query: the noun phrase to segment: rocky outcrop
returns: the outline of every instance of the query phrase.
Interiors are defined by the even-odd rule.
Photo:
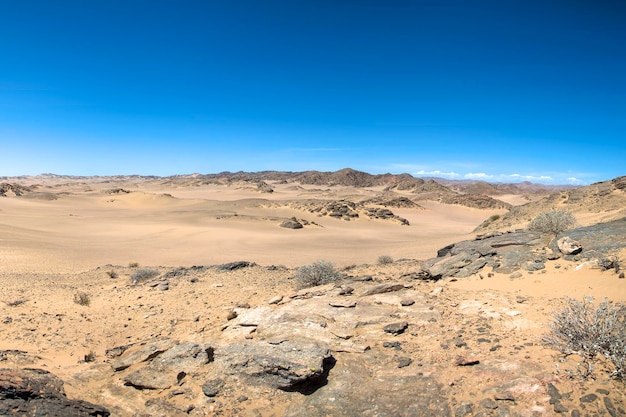
[[[411,208],[423,209],[423,207],[416,203],[412,200],[407,197],[383,196],[378,197],[374,198],[361,202],[364,204],[374,204],[386,207]]]
[[[291,229],[302,229],[304,226],[296,219],[290,219],[283,221],[280,225],[280,227]]]
[[[376,219],[391,220],[389,219],[395,220],[399,222],[403,225],[409,225],[409,221],[401,217],[396,215],[388,209],[384,208],[367,208],[366,211],[367,216],[371,218]]]
[[[568,211],[575,215],[580,214],[598,213],[603,215],[603,221],[611,221],[620,219],[626,215],[626,177],[618,177],[613,180],[601,182],[581,187],[555,192],[542,199],[519,206],[512,207],[509,212],[496,221],[481,226],[478,230],[493,230],[517,227],[525,227],[529,220],[540,214],[553,210],[563,210]]]
[[[467,207],[483,209],[510,209],[511,205],[500,200],[498,200],[488,196],[480,194],[459,194],[457,195],[448,195],[442,196],[440,200],[442,203],[449,204],[462,205]]]
[[[9,183],[0,183],[0,196],[14,196],[18,197],[26,194],[33,191],[32,187],[28,187],[17,184]]]
[[[68,399],[65,394],[62,381],[54,375],[45,370],[25,368],[20,370],[6,369],[0,369],[0,415],[43,417],[47,416],[70,417],[80,417],[95,416],[106,417],[111,414],[106,408],[80,400]]]
[[[367,207],[363,201],[358,203],[347,200],[321,201],[311,200],[303,203],[294,203],[295,208],[306,210],[319,216],[327,216],[338,219],[342,219],[348,221],[360,218],[361,214],[374,219],[391,220],[396,221],[403,225],[409,225],[409,221],[396,215],[389,209],[377,207]]]
[[[534,268],[545,260],[543,256],[537,253],[534,246],[541,244],[540,234],[524,231],[507,233],[496,233],[478,237],[473,240],[464,241],[449,245],[439,250],[437,257],[426,261],[423,266],[426,278],[435,280],[448,277],[466,277],[477,273],[484,267],[488,265],[493,267],[496,272],[510,273],[523,267]],[[538,258],[542,262],[535,262]]]

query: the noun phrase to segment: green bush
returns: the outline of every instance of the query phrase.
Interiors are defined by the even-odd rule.
[[[295,273],[296,286],[301,289],[316,286],[327,284],[336,281],[341,278],[341,273],[337,271],[332,263],[323,260],[319,260],[310,265],[305,265],[298,268]]]

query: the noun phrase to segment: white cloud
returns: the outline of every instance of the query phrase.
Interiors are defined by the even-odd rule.
[[[451,179],[460,178],[461,176],[462,175],[452,171],[448,172],[441,171],[439,170],[427,171],[423,170],[419,170],[419,171],[412,173],[412,175],[417,176],[430,176],[446,178]]]
[[[484,173],[469,173],[464,175],[464,178],[467,179],[486,180],[491,180],[495,178],[493,175],[491,175]]]
[[[585,183],[581,180],[577,178],[573,177],[568,177],[567,180],[569,184],[578,185]]]

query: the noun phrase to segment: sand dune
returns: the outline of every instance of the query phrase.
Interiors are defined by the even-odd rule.
[[[409,220],[412,226],[402,227],[394,223],[361,218],[347,221],[327,217],[319,218],[315,214],[292,208],[293,202],[316,195],[317,191],[309,193],[278,186],[276,192],[260,197],[258,192],[221,186],[211,186],[180,189],[159,188],[154,185],[134,187],[123,184],[131,193],[108,194],[111,184],[98,190],[94,184],[84,193],[75,186],[55,188],[57,200],[42,200],[7,198],[0,200],[2,214],[0,250],[5,261],[0,268],[5,272],[25,271],[34,272],[66,272],[89,269],[108,263],[123,264],[130,263],[177,265],[214,264],[241,259],[251,259],[262,264],[283,264],[293,267],[319,259],[326,259],[342,266],[357,263],[371,263],[384,254],[399,258],[424,258],[433,256],[439,247],[466,237],[476,225],[492,214],[503,211],[482,210],[431,203],[426,205],[427,210],[393,209],[395,213]],[[336,187],[316,198],[356,200],[354,188]],[[278,227],[281,221],[294,216],[317,224],[295,231]],[[358,196],[375,196],[378,190],[359,190]]]

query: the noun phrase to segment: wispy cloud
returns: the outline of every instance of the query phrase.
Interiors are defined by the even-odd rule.
[[[324,147],[321,147],[317,148],[294,148],[288,149],[288,151],[293,152],[340,152],[350,150],[347,148],[340,148]]]
[[[491,182],[510,182],[514,183],[524,181],[547,184],[560,184],[583,185],[587,183],[584,180],[562,173],[541,174],[497,173],[475,172],[459,173],[459,172],[439,170],[427,170],[421,169],[410,172],[417,177],[421,177],[425,176],[432,177],[438,177],[455,180],[473,180]]]

